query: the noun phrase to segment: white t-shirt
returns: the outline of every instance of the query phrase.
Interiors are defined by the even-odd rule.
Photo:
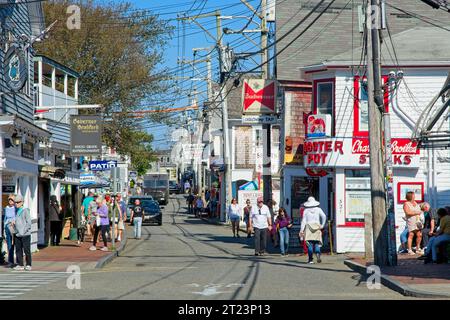
[[[260,208],[257,206],[252,206],[252,210],[250,215],[252,220],[252,225],[254,228],[263,229],[268,228],[268,218],[271,218],[271,216],[269,208],[265,205],[264,205]]]
[[[241,217],[241,209],[239,205],[237,204],[230,204],[228,208],[228,216],[231,218],[236,218]]]

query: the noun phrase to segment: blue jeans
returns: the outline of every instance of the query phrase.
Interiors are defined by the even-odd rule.
[[[436,262],[438,259],[438,252],[439,246],[445,242],[449,242],[450,240],[450,235],[445,234],[441,234],[441,235],[434,237],[432,237],[429,241],[426,251],[426,255],[429,255],[430,251],[431,251],[432,260]]]
[[[135,238],[141,238],[141,232],[142,222],[142,218],[140,217],[136,217],[132,220],[134,220],[134,232]]]
[[[5,226],[5,236],[7,245],[8,253],[8,262],[12,264],[14,264],[14,251],[13,236],[10,231],[8,226],[6,224]]]
[[[279,229],[279,237],[281,253],[283,255],[288,253],[289,245],[289,231],[286,227]]]
[[[408,227],[405,227],[405,229],[403,231],[400,235],[400,240],[401,244],[406,244],[408,239],[409,231],[408,232]]]
[[[318,255],[320,255],[321,251],[321,246],[319,241],[306,241],[308,252],[309,261],[312,261],[313,259],[313,253],[315,253]]]

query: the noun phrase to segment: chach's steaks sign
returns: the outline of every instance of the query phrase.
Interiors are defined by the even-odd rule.
[[[256,113],[257,114],[270,114],[275,113],[276,100],[277,92],[277,85],[276,81],[272,80],[252,79],[245,79],[243,86],[243,113],[246,114]]]
[[[101,116],[78,116],[71,116],[70,120],[71,124],[71,145],[70,154],[73,156],[96,155],[101,155],[101,146],[102,124],[102,120]]]

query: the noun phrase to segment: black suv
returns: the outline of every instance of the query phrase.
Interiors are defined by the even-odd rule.
[[[143,218],[143,222],[151,222],[159,224],[157,225],[162,225],[162,212],[158,202],[154,200],[152,196],[145,195],[147,196],[134,196],[129,198],[127,217],[128,221],[131,216],[131,210],[134,208],[136,199],[140,199],[141,205],[143,209],[144,213]]]

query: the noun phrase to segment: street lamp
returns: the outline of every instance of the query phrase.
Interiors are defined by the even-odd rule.
[[[15,146],[19,146],[22,140],[22,137],[15,132],[11,137],[12,139],[12,141]]]

